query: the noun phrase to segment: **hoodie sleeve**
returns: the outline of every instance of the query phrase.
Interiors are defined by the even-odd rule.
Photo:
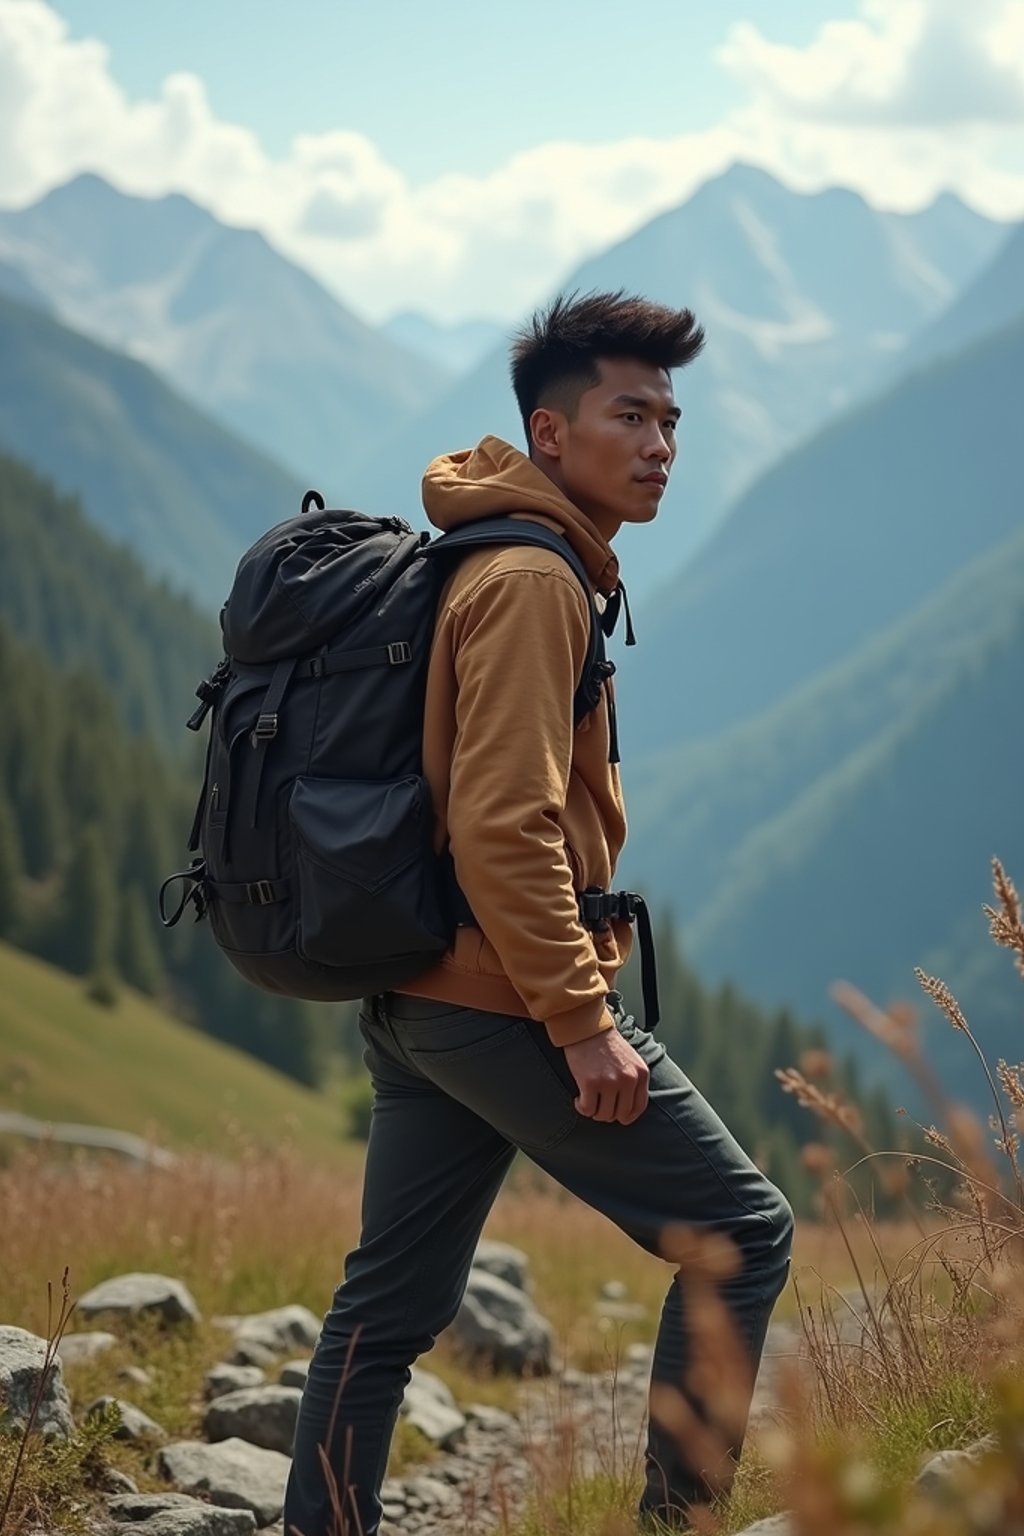
[[[554,1044],[568,1045],[611,1026],[604,983],[590,934],[579,922],[572,869],[559,822],[566,800],[573,746],[573,698],[588,646],[590,621],[584,598],[572,575],[523,565],[491,574],[462,593],[453,608],[454,667],[457,682],[456,735],[451,767],[448,830],[457,879],[480,926],[533,1018],[543,1021]]]

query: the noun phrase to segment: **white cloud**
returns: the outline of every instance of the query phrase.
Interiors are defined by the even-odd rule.
[[[739,158],[762,166],[797,188],[811,190],[838,181],[889,207],[917,207],[948,186],[987,211],[1009,217],[1024,215],[1024,133],[1012,126],[1024,86],[1024,0],[863,0],[859,20],[825,22],[805,49],[780,48],[747,23],[732,29],[719,61],[749,85],[750,102],[714,127],[666,140],[633,138],[605,144],[549,143],[513,156],[486,175],[443,174],[415,188],[364,135],[352,131],[296,136],[283,156],[270,156],[251,129],[217,119],[198,76],[168,75],[154,100],[130,100],[112,78],[106,47],[96,40],[75,40],[45,0],[0,0],[0,203],[24,204],[81,170],[93,170],[134,193],[185,192],[229,223],[256,227],[351,304],[374,319],[410,306],[453,320],[477,313],[513,318],[547,292],[583,257],[621,238]]]
[[[861,19],[827,21],[809,46],[802,48],[774,45],[749,21],[734,26],[718,57],[725,67],[746,82],[760,100],[785,114],[819,122],[935,128],[953,124],[1024,123],[1024,3],[1020,0],[862,0]]]

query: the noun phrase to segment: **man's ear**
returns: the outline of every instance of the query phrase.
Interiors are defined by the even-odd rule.
[[[545,407],[538,407],[530,416],[531,448],[531,457],[534,452],[550,460],[557,460],[561,454],[561,446],[565,425],[565,418],[562,413]]]

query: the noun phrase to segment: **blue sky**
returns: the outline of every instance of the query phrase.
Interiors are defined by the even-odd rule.
[[[366,135],[416,183],[445,170],[483,173],[518,150],[568,136],[591,144],[635,134],[663,137],[711,125],[743,99],[744,89],[711,56],[734,23],[769,12],[773,40],[806,45],[825,14],[855,16],[857,5],[825,5],[813,0],[660,0],[615,5],[606,0],[518,0],[514,6],[447,0],[427,5],[414,0],[300,0],[295,6],[242,4],[242,0],[176,0],[173,5],[147,5],[137,0],[63,0],[57,7],[76,37],[101,37],[110,47],[110,73],[134,96],[154,96],[167,74],[186,70],[201,75],[217,116],[253,125],[271,154],[283,153],[296,131],[317,133],[353,126]]]
[[[134,0],[0,0],[0,206],[22,206],[81,171],[95,171],[133,195],[187,194],[227,223],[256,229],[370,321],[413,307],[446,322],[480,315],[507,323],[542,299],[588,255],[619,241],[740,159],[757,164],[797,191],[849,186],[879,207],[914,209],[948,188],[993,217],[1024,218],[1024,0],[634,0],[517,0],[517,5],[415,0],[298,0],[288,7],[230,0],[177,0],[173,7]]]

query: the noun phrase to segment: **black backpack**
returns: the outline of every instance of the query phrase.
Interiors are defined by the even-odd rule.
[[[540,525],[503,517],[486,518],[433,539],[400,520],[329,509],[313,490],[305,495],[300,515],[268,531],[242,558],[220,619],[226,656],[196,691],[201,703],[187,723],[195,731],[212,715],[204,778],[188,843],[192,864],[167,878],[160,890],[160,919],[173,927],[190,901],[198,919],[208,916],[215,940],[245,979],[273,993],[319,1000],[353,999],[399,987],[430,967],[449,949],[457,922],[473,922],[448,856],[435,856],[429,790],[422,773],[422,733],[426,674],[440,592],[456,561],[471,549],[518,544],[544,547],[564,558],[579,579],[591,612],[590,641],[573,706],[576,725],[597,706],[614,666],[605,656],[604,639],[618,613],[619,592],[599,616],[583,564],[565,538]],[[640,917],[644,956],[651,942],[645,906],[634,894],[591,891],[580,893],[581,919],[593,929],[612,916]],[[178,881],[184,888],[175,910],[167,912],[167,892]],[[608,691],[613,760],[618,760],[614,713]],[[645,962],[645,1002],[652,1008]]]

